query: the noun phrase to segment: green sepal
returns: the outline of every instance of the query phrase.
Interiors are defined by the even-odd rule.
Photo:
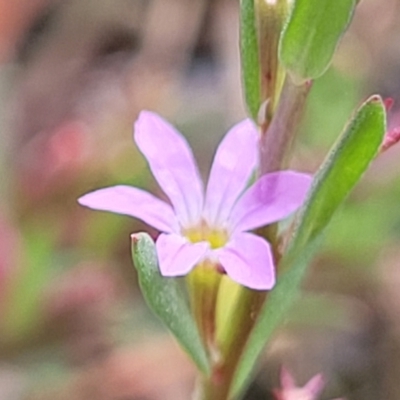
[[[163,322],[169,329],[183,348],[188,354],[202,373],[209,375],[210,368],[206,353],[186,299],[176,279],[164,277],[160,274],[155,246],[153,241],[149,235],[145,233],[132,234],[132,253],[133,261],[138,273],[140,287],[145,300],[150,308]]]

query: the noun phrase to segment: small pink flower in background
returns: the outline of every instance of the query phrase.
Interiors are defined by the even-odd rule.
[[[395,145],[400,141],[400,127],[398,126],[386,132],[383,142],[380,149],[380,153],[384,152]]]
[[[395,145],[400,141],[400,125],[399,127],[400,119],[400,114],[398,110],[396,113],[388,118],[389,120],[388,129],[386,133],[383,141],[380,148],[380,153],[384,152]],[[391,98],[386,98],[384,101],[385,107],[388,114],[390,113],[394,104],[394,100]]]
[[[276,400],[318,400],[319,396],[322,392],[325,386],[325,381],[322,374],[318,374],[313,377],[302,387],[297,387],[293,377],[290,373],[286,368],[282,368],[281,373],[280,379],[281,389],[276,389],[274,392]],[[334,399],[337,400],[345,400],[343,399]]]
[[[275,268],[270,245],[266,240],[248,231],[270,224],[286,217],[297,209],[303,202],[311,182],[310,175],[289,171],[281,171],[263,176],[246,190],[247,184],[258,162],[258,133],[251,120],[244,120],[233,127],[223,139],[216,152],[205,192],[192,152],[186,141],[178,131],[159,116],[149,111],[143,111],[135,124],[135,141],[148,162],[152,173],[170,201],[171,205],[140,189],[122,185],[100,189],[85,195],[79,199],[79,203],[90,208],[128,215],[139,219],[161,231],[156,243],[160,269],[162,276],[182,276],[191,271],[193,267],[205,260],[226,272],[232,280],[253,289],[266,290],[271,289],[275,282]]]

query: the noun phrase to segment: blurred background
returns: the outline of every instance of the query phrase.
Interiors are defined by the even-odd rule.
[[[188,400],[194,383],[194,371],[185,355],[143,303],[130,257],[129,232],[150,229],[134,219],[80,208],[75,201],[82,194],[102,186],[125,183],[160,193],[132,139],[132,124],[141,109],[155,110],[183,130],[193,148],[202,172],[206,177],[215,147],[228,127],[245,116],[241,93],[238,47],[238,0],[0,0],[0,400]],[[323,399],[342,396],[350,400],[399,400],[400,389],[400,145],[380,156],[330,225],[323,247],[313,263],[304,286],[304,294],[266,351],[255,380],[246,396],[246,400],[271,399],[271,389],[278,386],[279,367],[284,364],[302,385],[314,374],[323,371],[328,381]],[[377,92],[396,101],[389,115],[389,128],[400,126],[400,0],[363,0],[327,74],[315,83],[294,152],[292,168],[314,173],[356,106],[369,95]]]

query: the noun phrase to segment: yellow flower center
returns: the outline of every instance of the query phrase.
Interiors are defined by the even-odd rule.
[[[195,243],[203,241],[207,241],[210,245],[211,249],[217,249],[224,246],[228,241],[229,237],[227,231],[223,229],[218,229],[211,227],[203,220],[200,225],[192,228],[186,229],[183,231],[183,235],[191,241],[189,242]]]

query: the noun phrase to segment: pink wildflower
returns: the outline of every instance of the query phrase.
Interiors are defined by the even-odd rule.
[[[223,270],[235,281],[250,288],[262,290],[271,289],[275,282],[275,269],[269,242],[247,231],[275,222],[286,217],[302,204],[311,182],[309,175],[289,171],[275,172],[262,177],[246,190],[246,186],[257,164],[258,154],[258,133],[251,120],[244,120],[232,128],[222,141],[216,153],[205,192],[192,152],[186,141],[170,124],[152,112],[143,111],[135,124],[135,142],[148,161],[151,171],[170,201],[171,205],[140,189],[122,185],[100,189],[85,195],[79,199],[79,203],[90,208],[124,214],[140,219],[162,232],[156,242],[160,271],[163,276],[183,276],[204,260],[210,265]]]
[[[302,387],[297,387],[293,377],[290,373],[286,368],[282,368],[280,378],[281,389],[276,389],[274,392],[276,400],[317,400],[322,392],[325,386],[325,382],[324,378],[322,374],[318,374],[314,376]],[[338,400],[345,400],[343,399],[335,399]]]

